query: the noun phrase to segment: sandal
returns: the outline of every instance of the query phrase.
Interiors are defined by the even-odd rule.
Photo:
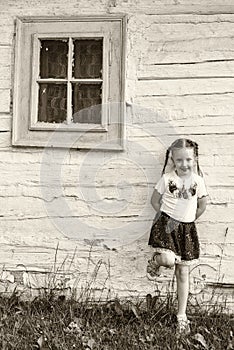
[[[157,278],[161,276],[160,270],[161,266],[157,264],[156,258],[155,260],[157,254],[154,254],[150,260],[148,260],[147,270],[147,274],[146,274],[148,279],[152,281],[156,280]]]
[[[190,329],[190,321],[186,318],[187,319],[183,318],[177,317],[177,323],[176,330],[177,334],[181,335],[185,335],[189,334],[191,330]]]

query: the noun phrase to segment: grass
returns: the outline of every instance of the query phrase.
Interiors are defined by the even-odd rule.
[[[154,291],[157,295],[153,296],[149,294],[142,298],[132,300],[120,299],[111,299],[111,293],[106,293],[107,289],[104,280],[99,301],[91,299],[95,288],[95,283],[102,261],[101,259],[91,273],[91,277],[78,295],[74,289],[74,296],[70,293],[62,295],[63,288],[58,289],[58,284],[56,279],[60,272],[67,269],[64,261],[61,266],[57,266],[57,245],[54,265],[49,277],[48,288],[41,290],[38,296],[26,300],[18,289],[14,290],[10,295],[0,294],[0,350],[71,350],[75,349],[82,350],[187,350],[193,349],[208,350],[234,350],[234,314],[227,313],[216,297],[218,293],[215,287],[209,297],[206,309],[196,293],[189,296],[188,313],[191,324],[191,334],[178,336],[176,329],[175,316],[177,305],[176,294],[171,291],[164,297],[159,290]],[[91,247],[88,260],[87,273],[90,273]],[[109,272],[109,266],[105,267]],[[102,300],[106,294],[106,300]],[[70,266],[74,259],[73,255]]]
[[[191,334],[178,337],[175,331],[174,315],[176,308],[176,301],[174,295],[170,294],[165,297],[147,295],[145,299],[141,299],[134,301],[114,299],[96,303],[88,300],[78,300],[72,296],[68,298],[63,295],[57,295],[53,290],[43,295],[34,298],[30,301],[26,301],[21,298],[18,292],[13,292],[10,297],[0,296],[0,350],[18,349],[67,350],[79,349],[104,350],[131,350],[176,349],[181,350],[191,349],[230,350],[234,348],[232,337],[234,330],[234,316],[223,312],[217,305],[210,310],[203,310],[198,306],[190,306]]]

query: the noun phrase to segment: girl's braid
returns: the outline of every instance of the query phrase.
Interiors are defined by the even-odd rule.
[[[195,158],[197,163],[197,171],[198,175],[203,176],[203,174],[202,173],[199,165],[198,154],[199,153],[198,150],[199,147],[197,143],[193,141],[187,139],[187,142],[190,147],[193,147],[194,151]]]
[[[203,175],[200,168],[199,164],[198,155],[198,148],[199,148],[197,143],[196,142],[192,142],[194,143],[194,151],[196,159],[197,165],[197,171],[198,175],[203,176]]]
[[[166,152],[166,154],[164,166],[162,172],[162,176],[165,172],[165,171],[168,161],[170,151],[170,147],[169,147]]]

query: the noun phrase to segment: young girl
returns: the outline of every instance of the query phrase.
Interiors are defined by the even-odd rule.
[[[186,310],[189,291],[189,266],[199,258],[199,244],[197,232],[194,221],[205,211],[207,199],[207,192],[198,161],[198,144],[188,139],[178,139],[167,149],[165,162],[161,178],[155,187],[151,201],[152,205],[157,213],[154,223],[152,227],[148,244],[156,249],[152,259],[148,261],[147,271],[147,275],[151,280],[157,278],[160,274],[160,266],[171,267],[175,266],[175,270],[177,285],[178,311],[177,316],[177,328],[179,333],[187,333],[190,331],[189,322],[186,315]],[[168,160],[171,161],[174,169],[166,174],[165,170],[168,164]]]

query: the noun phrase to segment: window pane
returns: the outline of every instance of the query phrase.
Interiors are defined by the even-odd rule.
[[[72,93],[73,118],[73,123],[90,123],[101,124],[101,106],[102,100],[101,96],[102,90],[102,84],[92,84],[76,83],[78,84],[73,84]]]
[[[40,78],[66,78],[67,76],[68,44],[68,40],[41,40],[40,63]]]
[[[39,96],[38,117],[38,121],[42,122],[53,123],[60,123],[66,121],[67,111],[67,85],[65,84],[45,83],[41,83],[43,84],[39,84]]]
[[[103,44],[102,39],[94,40],[93,38],[88,40],[74,40],[74,55],[73,78],[102,78],[102,58]]]

